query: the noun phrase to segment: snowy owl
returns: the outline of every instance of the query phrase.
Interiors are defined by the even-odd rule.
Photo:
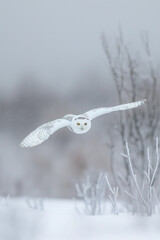
[[[66,127],[74,133],[79,134],[83,134],[87,132],[91,129],[91,120],[102,115],[112,112],[122,110],[126,110],[130,109],[135,108],[145,103],[146,99],[141,101],[133,102],[132,103],[124,104],[112,107],[108,107],[93,109],[84,113],[85,114],[77,115],[69,114],[64,116],[62,119],[57,119],[55,120],[42,125],[29,134],[21,143],[20,146],[23,147],[33,147],[40,144],[49,138],[49,136],[53,134],[56,131],[61,128]]]

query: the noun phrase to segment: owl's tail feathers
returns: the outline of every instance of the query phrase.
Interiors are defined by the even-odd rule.
[[[50,134],[43,128],[38,128],[32,132],[20,143],[20,147],[27,148],[36,146],[40,144],[49,138]]]

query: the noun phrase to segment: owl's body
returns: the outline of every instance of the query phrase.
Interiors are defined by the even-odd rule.
[[[147,100],[144,100],[136,102],[115,106],[116,107],[103,108],[99,108],[91,110],[83,114],[79,115],[75,115],[71,114],[65,115],[62,119],[58,119],[47,123],[42,125],[32,132],[21,142],[20,146],[23,147],[32,147],[41,144],[41,143],[49,138],[49,136],[59,129],[64,127],[68,127],[68,129],[74,133],[79,134],[83,134],[88,132],[91,128],[91,120],[92,120],[97,117],[111,112],[122,110],[127,110],[133,108],[135,108],[143,104]]]

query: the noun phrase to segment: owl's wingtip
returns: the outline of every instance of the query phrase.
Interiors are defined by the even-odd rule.
[[[24,146],[26,145],[23,143],[23,141],[18,145],[22,148],[26,148],[28,146]]]
[[[22,143],[21,143],[18,145],[22,148],[30,148],[35,146],[26,145]]]
[[[144,100],[139,101],[140,105],[142,105],[147,102],[147,99],[142,99]]]
[[[25,138],[19,145],[21,148],[27,148],[31,147],[27,142]]]
[[[28,141],[23,140],[19,145],[21,148],[31,148],[35,147],[41,143],[34,142],[35,143],[31,142],[33,143],[29,143]]]

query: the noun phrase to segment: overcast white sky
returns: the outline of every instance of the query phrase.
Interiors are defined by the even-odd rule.
[[[21,77],[26,74],[33,74],[47,83],[51,83],[56,87],[63,88],[64,83],[70,87],[72,83],[78,81],[79,73],[86,72],[92,69],[96,69],[102,74],[106,74],[104,56],[100,39],[102,32],[111,37],[116,35],[120,25],[128,43],[139,49],[142,47],[140,43],[140,35],[141,31],[147,30],[150,37],[150,41],[154,57],[160,60],[160,16],[160,0],[64,0],[0,0],[0,88],[6,91],[12,88]]]

